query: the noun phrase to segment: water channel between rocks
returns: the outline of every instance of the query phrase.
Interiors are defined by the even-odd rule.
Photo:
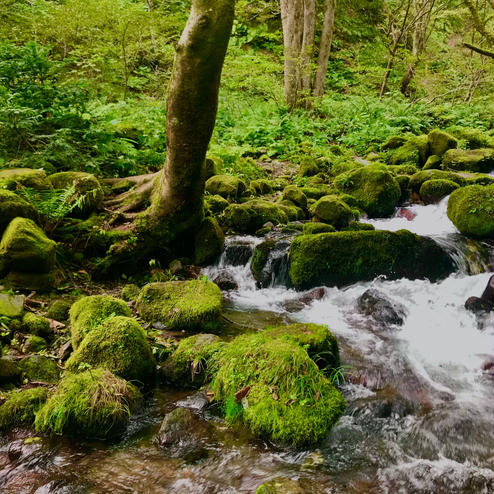
[[[408,207],[389,219],[367,220],[378,229],[397,230],[405,228],[417,234],[429,236],[450,252],[458,267],[457,272],[437,283],[421,280],[400,279],[392,281],[380,278],[338,289],[326,287],[318,291],[317,300],[300,303],[301,293],[283,286],[287,241],[277,250],[271,264],[273,270],[270,287],[259,289],[250,272],[250,256],[253,247],[264,239],[255,237],[230,237],[219,263],[203,270],[212,280],[220,271],[228,270],[239,287],[228,294],[224,312],[230,322],[224,336],[230,337],[246,328],[258,329],[275,322],[299,321],[326,324],[338,338],[346,379],[342,387],[348,406],[346,413],[325,441],[317,449],[295,450],[266,443],[238,430],[229,431],[222,421],[208,412],[200,412],[215,425],[215,433],[205,439],[207,454],[200,461],[187,461],[179,457],[173,458],[156,448],[152,441],[164,414],[178,405],[198,409],[202,401],[196,394],[161,388],[148,398],[143,411],[133,418],[125,437],[116,444],[78,442],[62,439],[24,441],[23,433],[14,433],[0,442],[0,492],[45,494],[50,493],[132,493],[147,494],[170,493],[252,493],[261,482],[278,476],[299,477],[307,493],[362,494],[486,494],[494,492],[494,403],[493,396],[494,328],[492,316],[477,317],[463,307],[468,296],[481,294],[491,274],[493,252],[492,245],[468,240],[459,234],[446,215],[447,198],[437,205]],[[368,289],[377,290],[402,311],[403,325],[392,325],[356,311],[356,300]]]

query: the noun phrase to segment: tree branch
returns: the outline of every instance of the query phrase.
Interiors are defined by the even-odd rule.
[[[493,58],[494,58],[494,52],[475,46],[465,42],[464,41],[463,46],[473,51],[488,57]]]

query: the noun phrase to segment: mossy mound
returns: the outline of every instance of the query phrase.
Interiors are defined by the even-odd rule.
[[[481,129],[461,126],[454,126],[447,129],[449,133],[459,140],[463,146],[469,149],[488,148],[486,147],[494,148],[494,137],[485,132]]]
[[[34,221],[38,221],[38,213],[34,207],[16,194],[8,190],[0,189],[0,233],[6,228],[10,221],[17,217],[23,217]]]
[[[117,316],[107,319],[88,333],[66,363],[66,369],[72,372],[78,372],[84,364],[109,370],[116,375],[127,380],[136,380],[144,383],[148,381],[153,374],[155,363],[150,344],[147,341],[145,332],[134,319],[123,316]]]
[[[322,285],[333,286],[341,286],[360,281],[371,280],[380,274],[393,279],[404,277],[412,279],[421,278],[436,280],[448,275],[454,270],[454,264],[447,254],[431,239],[415,235],[406,230],[395,232],[374,230],[368,231],[325,233],[314,235],[302,235],[294,238],[290,248],[290,276],[292,284],[299,288],[309,288]]]
[[[431,131],[428,135],[429,154],[432,155],[442,156],[447,150],[457,148],[457,142],[455,138],[449,134],[438,129]]]
[[[216,194],[217,195],[207,196],[206,199],[206,203],[209,208],[210,212],[214,214],[218,214],[222,212],[229,206],[229,202],[221,196]]]
[[[375,230],[375,228],[373,224],[355,221],[351,221],[348,226],[342,229],[342,231],[370,231]]]
[[[206,180],[205,189],[210,195],[218,195],[224,198],[236,198],[241,196],[246,190],[246,186],[244,182],[237,177],[226,175],[216,175]]]
[[[447,170],[463,171],[483,173],[488,173],[494,169],[494,149],[485,149],[465,150],[453,149],[446,152],[443,157],[441,168]]]
[[[328,196],[325,196],[320,199],[312,206],[311,211],[313,214],[316,221],[330,224],[337,229],[340,229],[348,225],[350,221],[354,219],[352,211],[348,205],[336,196],[332,195]]]
[[[121,294],[121,298],[125,301],[129,302],[130,301],[136,300],[140,292],[140,288],[138,285],[134,284],[127,284],[123,286]]]
[[[131,312],[125,301],[110,296],[102,295],[95,295],[81,298],[73,304],[70,310],[71,337],[72,345],[75,351],[84,337],[95,327],[110,317],[115,316],[122,316],[131,317]]]
[[[53,332],[50,325],[50,321],[46,318],[41,316],[38,316],[30,312],[26,312],[22,320],[22,324],[24,332],[35,335],[43,337],[48,339],[53,336]]]
[[[308,222],[303,225],[303,231],[302,229],[303,234],[309,234],[328,233],[336,231],[336,229],[331,225],[325,223],[315,222]]]
[[[300,188],[300,189],[308,199],[314,199],[316,200],[326,195],[337,194],[339,193],[339,190],[333,189],[327,185],[322,184],[320,185],[315,185],[307,186]]]
[[[318,366],[322,370],[329,375],[332,371],[340,366],[340,362],[338,342],[331,332],[326,326],[309,323],[295,323],[285,326],[269,327],[264,329],[264,333],[267,337],[281,339],[294,342],[305,349],[310,357]]]
[[[66,321],[69,317],[69,313],[71,305],[68,301],[62,299],[58,299],[53,302],[48,309],[47,314],[46,312],[46,317],[53,319],[57,321]]]
[[[211,384],[211,388],[215,394],[215,400],[222,402],[227,422],[232,423],[241,421],[255,434],[286,443],[297,445],[318,443],[326,436],[345,410],[345,402],[342,396],[332,385],[303,348],[291,341],[280,338],[270,338],[267,332],[237,337],[222,351],[217,361],[217,372]]]
[[[37,190],[47,190],[52,189],[51,183],[47,179],[46,174],[43,170],[39,170],[27,168],[14,168],[8,169],[0,170],[0,188],[5,188],[11,190],[15,190],[20,186]]]
[[[72,211],[70,215],[76,215],[87,216],[99,206],[104,197],[104,192],[97,178],[93,175],[89,173],[70,171],[52,174],[48,178],[54,189],[67,189],[70,187],[74,187],[75,192],[70,201],[77,204]]]
[[[241,233],[254,233],[262,227],[267,222],[271,222],[276,225],[288,223],[289,219],[287,215],[280,205],[275,204],[271,202],[258,199],[254,199],[239,205],[235,204],[228,207],[224,212],[227,225],[234,230]]]
[[[448,201],[447,215],[459,231],[463,234],[478,238],[492,238],[494,234],[494,185],[483,186],[479,185],[472,185],[453,191]]]
[[[160,375],[168,382],[176,386],[188,388],[197,388],[205,384],[210,376],[208,372],[209,365],[213,365],[213,358],[227,345],[219,337],[212,334],[203,333],[186,338],[182,340],[177,348],[159,368]]]
[[[2,237],[0,244],[0,272],[7,271],[37,273],[46,273],[54,269],[55,259],[56,243],[46,237],[43,231],[30,219],[18,217],[12,220],[7,227]]]
[[[401,195],[401,190],[399,185],[393,176],[387,171],[385,166],[381,165],[371,165],[347,172],[336,177],[334,182],[336,187],[341,191],[351,195],[358,201],[358,206],[366,212],[371,217],[382,217],[389,216],[393,213]]]
[[[35,418],[35,414],[45,402],[48,396],[48,390],[45,386],[35,388],[11,392],[7,397],[5,402],[0,407],[0,429],[7,430],[16,427],[30,427],[34,425]]]
[[[459,185],[451,180],[438,179],[436,180],[429,180],[423,183],[420,189],[420,195],[425,204],[429,204],[437,202],[455,190],[459,188]]]
[[[298,175],[302,177],[311,177],[318,174],[321,171],[315,159],[310,157],[304,157],[301,161],[299,167]]]
[[[440,169],[441,165],[442,158],[436,155],[431,155],[427,160],[423,168],[423,170],[436,169]]]
[[[224,246],[224,234],[215,218],[211,217],[207,217],[203,221],[196,233],[194,244],[194,262],[198,265],[205,265],[213,263],[223,250]]]
[[[145,320],[151,322],[160,322],[164,324],[170,329],[174,328],[187,329],[199,329],[215,326],[221,314],[222,300],[221,292],[218,286],[212,282],[200,280],[193,280],[189,281],[175,281],[163,283],[151,283],[143,287],[135,304],[141,317]]]
[[[465,178],[458,174],[457,173],[439,170],[435,170],[423,170],[415,174],[410,177],[409,186],[410,190],[415,193],[419,193],[421,187],[423,183],[429,180],[449,180],[461,186],[465,185]]]
[[[137,388],[124,380],[113,375],[109,370],[95,369],[78,374],[69,374],[63,378],[55,392],[40,409],[36,415],[35,424],[37,431],[49,432],[57,434],[66,433],[98,438],[105,438],[120,432],[126,426],[132,412],[141,401],[142,396]]]
[[[387,146],[390,141],[383,146],[383,150],[388,150],[387,155],[387,162],[392,165],[396,166],[401,165],[405,165],[422,166],[430,153],[428,138],[425,134],[420,136],[411,136],[403,141],[395,140],[397,145],[399,141],[404,143],[391,147]]]
[[[253,192],[257,195],[265,195],[270,194],[273,192],[273,188],[272,184],[269,180],[265,179],[260,179],[256,180],[252,180],[249,185]]]
[[[0,385],[9,384],[18,384],[21,380],[22,372],[17,362],[13,359],[7,356],[3,356],[5,357],[0,357]]]
[[[2,283],[6,288],[13,289],[44,291],[49,291],[54,287],[56,282],[54,273],[34,273],[16,272],[12,271],[7,274],[2,281]]]
[[[60,377],[60,369],[55,361],[48,357],[40,355],[33,355],[24,358],[20,361],[19,366],[23,373],[25,378],[26,378],[30,381],[37,381],[49,383],[57,383]]]
[[[47,348],[48,344],[46,340],[42,337],[34,335],[30,335],[26,338],[21,350],[25,353],[37,353]]]
[[[283,191],[282,198],[284,200],[289,200],[297,206],[305,210],[307,206],[307,198],[301,189],[293,185],[285,187]]]

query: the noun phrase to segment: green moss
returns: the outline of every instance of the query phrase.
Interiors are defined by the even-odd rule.
[[[406,142],[405,144],[392,152],[390,158],[390,163],[395,166],[400,165],[420,165],[420,157],[418,148],[411,142]]]
[[[372,224],[368,223],[364,223],[356,221],[351,221],[348,226],[342,229],[342,231],[370,231],[375,230],[375,228]]]
[[[390,171],[395,177],[403,175],[412,175],[418,172],[419,170],[416,165],[410,164],[405,164],[401,165],[397,165],[395,166],[391,165],[387,167],[388,171]]]
[[[494,169],[494,150],[490,149],[461,150],[457,149],[448,150],[445,154],[444,154],[441,167],[446,170],[462,171],[486,173]]]
[[[219,287],[212,282],[200,280],[193,280],[189,281],[173,281],[165,283],[151,283],[143,287],[136,303],[140,316],[148,322],[161,322],[169,328],[196,329],[214,326],[221,314],[222,296]]]
[[[381,217],[391,215],[394,211],[401,194],[400,186],[394,178],[383,165],[369,165],[337,176],[334,181],[336,187],[341,191],[351,195],[358,201],[358,206],[366,212],[371,217]]]
[[[54,383],[58,382],[60,375],[60,371],[56,362],[48,357],[40,355],[34,355],[23,358],[20,362],[19,365],[25,377],[30,381],[38,381],[50,383]]]
[[[410,190],[415,193],[419,193],[421,187],[423,183],[429,180],[435,180],[440,179],[449,180],[454,182],[461,186],[465,185],[465,178],[460,175],[456,173],[439,170],[424,170],[415,174],[410,177],[409,186]]]
[[[320,185],[316,185],[303,187],[300,189],[308,199],[318,199],[326,195],[337,194],[340,192],[337,190],[332,188],[327,185],[322,184]]]
[[[50,326],[50,323],[48,319],[44,317],[36,315],[30,312],[26,312],[22,320],[23,330],[27,333],[33,334],[45,338],[49,338],[53,336],[53,332]]]
[[[382,145],[381,149],[384,150],[389,150],[396,149],[402,146],[407,142],[407,138],[403,136],[392,136]]]
[[[301,220],[305,219],[305,214],[304,210],[299,207],[291,201],[287,200],[283,200],[278,203],[279,208],[287,215],[289,221],[294,221]]]
[[[121,431],[127,424],[132,411],[141,402],[142,396],[136,387],[106,370],[100,369],[94,369],[78,374],[69,374],[63,378],[55,392],[40,409],[36,415],[35,424],[37,431],[49,432],[57,434],[68,433],[90,437],[105,438]]]
[[[11,318],[18,318],[22,316],[24,312],[24,307],[25,295],[16,295],[9,293],[0,293],[0,316],[3,316]]]
[[[258,199],[254,199],[246,202],[240,205],[230,205],[225,211],[225,221],[229,227],[241,233],[254,233],[259,229],[267,222],[271,222],[276,225],[279,224],[286,224],[289,220],[285,212],[278,204]]]
[[[308,177],[313,176],[319,173],[320,171],[319,167],[315,159],[311,157],[305,157],[301,159],[299,168],[298,175],[302,177]]]
[[[194,262],[198,265],[205,265],[213,263],[223,250],[224,248],[224,234],[215,218],[211,217],[207,217],[203,221],[196,233],[194,244]]]
[[[46,387],[35,388],[11,392],[7,397],[6,401],[0,407],[0,429],[11,429],[15,427],[29,427],[34,425],[35,415],[36,413],[46,400],[48,395],[48,391]]]
[[[213,365],[214,360],[226,344],[217,336],[205,333],[196,335],[183,339],[175,351],[160,367],[160,374],[164,377],[166,381],[176,386],[187,388],[197,388],[202,386],[210,377],[208,371],[208,367]]]
[[[129,302],[130,301],[136,300],[140,292],[140,287],[135,284],[127,284],[123,286],[121,294],[121,298],[125,301]]]
[[[301,189],[293,185],[289,185],[283,190],[282,199],[290,201],[300,208],[305,209],[307,206],[307,198]]]
[[[210,211],[214,214],[216,214],[220,213],[226,209],[229,205],[229,202],[225,199],[219,195],[215,194],[217,195],[207,196],[206,201]]]
[[[295,287],[306,288],[323,285],[339,286],[372,279],[379,275],[385,275],[394,279],[404,277],[412,279],[425,277],[434,280],[450,274],[455,267],[447,254],[431,239],[415,235],[406,230],[395,232],[377,231],[368,231],[325,233],[314,235],[304,235],[295,237],[290,248],[290,278]]]
[[[273,187],[271,181],[270,181],[266,179],[260,179],[256,180],[252,180],[249,185],[256,195],[264,195],[271,194],[273,191]]]
[[[320,199],[312,206],[311,210],[316,221],[321,222],[325,222],[333,226],[338,229],[348,226],[349,222],[354,218],[352,211],[348,205],[336,196],[331,195],[329,196],[325,196]]]
[[[478,238],[491,238],[494,234],[494,184],[486,186],[477,185],[467,186],[452,192],[448,201],[447,215],[460,232],[466,235]]]
[[[58,299],[53,302],[50,306],[46,314],[46,317],[53,319],[57,321],[66,321],[69,317],[69,313],[71,305],[68,301],[62,299]]]
[[[134,319],[122,316],[117,316],[107,319],[88,333],[66,363],[66,369],[72,372],[78,372],[84,364],[109,370],[116,375],[127,380],[135,380],[146,383],[153,374],[155,364],[150,345],[142,328]]]
[[[409,189],[410,177],[406,175],[400,175],[396,177],[396,180],[400,187],[401,193],[399,201],[400,204],[409,200]]]
[[[457,143],[456,139],[452,136],[437,129],[430,132],[428,136],[429,150],[429,154],[432,155],[442,156],[447,150],[457,148]]]
[[[308,222],[303,225],[303,234],[310,234],[327,233],[336,231],[336,229],[331,225],[325,223],[313,222]]]
[[[47,343],[45,339],[39,336],[33,335],[29,335],[26,339],[23,345],[22,349],[24,353],[37,353],[47,348]]]
[[[461,126],[454,126],[447,129],[449,133],[459,140],[462,145],[468,149],[488,148],[486,147],[494,148],[494,137],[479,129]]]
[[[467,176],[465,176],[465,185],[490,185],[494,183],[494,177],[490,175],[486,174],[478,173],[473,173],[471,174],[463,174]]]
[[[436,169],[440,169],[441,165],[442,158],[439,156],[435,155],[431,155],[427,160],[423,168],[423,170]]]
[[[2,282],[6,288],[25,290],[46,291],[50,291],[55,285],[56,280],[53,273],[36,273],[14,272],[13,271],[8,273],[6,277],[2,281]]]
[[[8,271],[36,273],[45,273],[51,271],[54,267],[56,246],[55,242],[47,238],[43,231],[30,219],[17,217],[10,222],[3,235],[0,244],[0,271]]]
[[[429,180],[423,183],[420,189],[420,195],[425,204],[429,204],[437,202],[455,190],[459,188],[459,185],[451,180],[438,179],[436,180]]]
[[[45,171],[27,168],[13,168],[9,169],[0,170],[0,188],[6,188],[10,190],[14,190],[21,186],[38,190],[47,190],[53,188],[47,179]]]
[[[5,229],[11,220],[17,217],[22,217],[37,221],[38,217],[37,211],[33,206],[13,192],[4,189],[0,189],[0,233]]]
[[[224,198],[236,198],[241,196],[246,190],[246,186],[244,182],[237,177],[226,175],[215,175],[207,180],[206,183],[205,188],[208,193],[212,195],[219,195]]]
[[[16,384],[20,382],[22,372],[17,362],[10,357],[6,356],[7,357],[0,357],[0,385],[9,384]]]
[[[211,386],[217,400],[223,403],[226,419],[230,423],[241,421],[255,434],[286,443],[297,445],[316,443],[326,437],[332,427],[344,412],[345,402],[341,394],[337,391],[309,357],[306,351],[292,341],[281,338],[271,338],[264,333],[237,337],[222,351],[216,363],[218,369]]]
[[[73,348],[76,350],[79,344],[89,331],[110,317],[119,315],[120,316],[131,317],[131,311],[124,301],[110,296],[100,295],[96,295],[81,298],[73,304],[70,310],[71,338]]]

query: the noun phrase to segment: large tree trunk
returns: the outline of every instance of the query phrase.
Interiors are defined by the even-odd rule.
[[[222,68],[232,27],[234,14],[234,0],[193,0],[191,12],[178,44],[172,73],[167,94],[167,151],[165,167],[155,184],[148,213],[155,222],[161,223],[166,221],[175,234],[195,228],[200,224],[203,214],[204,168],[207,149],[214,127],[217,111],[219,86]]]
[[[326,0],[325,12],[324,15],[317,66],[317,71],[315,77],[313,91],[313,95],[317,97],[324,95],[324,85],[332,43],[334,27],[334,22],[337,0]]]

